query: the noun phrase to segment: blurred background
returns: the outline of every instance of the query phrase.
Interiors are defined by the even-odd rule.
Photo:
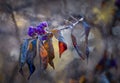
[[[0,0],[0,83],[120,83],[120,28],[120,0]],[[90,55],[87,64],[87,60],[81,60],[79,56],[77,54],[72,45],[72,42],[70,36],[70,30],[66,30],[62,31],[63,35],[68,46],[67,52],[66,50],[60,59],[58,56],[58,49],[57,44],[58,44],[57,40],[53,37],[53,41],[55,52],[55,57],[54,62],[55,66],[55,70],[54,70],[49,66],[46,71],[41,73],[39,69],[40,69],[39,65],[39,60],[38,56],[36,57],[34,62],[36,67],[36,70],[31,77],[30,80],[26,80],[26,76],[27,77],[29,72],[28,71],[27,65],[25,65],[24,69],[25,77],[24,77],[18,72],[19,66],[20,44],[22,43],[23,39],[28,37],[27,35],[27,31],[29,26],[36,26],[42,21],[47,21],[49,24],[49,29],[61,27],[64,25],[64,19],[68,19],[71,14],[84,16],[86,20],[89,24],[91,27],[91,29],[89,37],[88,36],[90,51]],[[76,36],[81,47],[80,48],[84,48],[84,36],[80,36],[83,31],[82,24],[78,24],[75,28],[74,32],[73,32]]]

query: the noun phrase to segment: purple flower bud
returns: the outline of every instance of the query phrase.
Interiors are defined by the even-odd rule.
[[[47,36],[43,36],[42,39],[42,40],[46,40],[47,38]]]
[[[40,35],[45,34],[46,33],[44,29],[40,28],[37,28],[37,34]]]
[[[47,27],[48,25],[46,21],[45,21],[40,24],[44,27]]]
[[[47,22],[45,21],[43,22],[41,22],[40,25],[37,26],[37,32],[39,35],[44,34],[46,33],[44,29],[44,28],[48,26]]]
[[[48,24],[45,20],[44,22],[42,22],[36,27],[43,28],[44,28],[48,26]]]
[[[34,29],[33,26],[30,26],[28,30],[28,35],[31,37],[35,36],[37,31],[35,27]]]

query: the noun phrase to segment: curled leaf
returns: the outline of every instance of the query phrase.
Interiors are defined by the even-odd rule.
[[[52,42],[52,39],[48,38],[50,39],[48,39],[44,42],[44,46],[48,53],[48,54],[49,61],[47,62],[51,65],[49,66],[52,66],[54,70],[55,67],[54,66],[53,60],[55,56],[54,54],[54,50]]]
[[[57,33],[55,35],[56,39],[58,39],[59,43],[58,42],[59,46],[58,44],[59,48],[59,57],[61,57],[62,53],[67,50],[67,44],[66,44],[63,36],[62,35],[61,31],[57,31]]]
[[[83,57],[81,52],[77,44],[77,42],[75,36],[71,33],[72,42],[75,49],[80,57],[84,60],[84,57]]]
[[[20,68],[19,72],[23,75],[23,71],[22,68],[26,62],[27,50],[28,52],[27,47],[28,49],[29,39],[25,39],[21,45],[20,50],[20,56],[19,60],[20,64]]]

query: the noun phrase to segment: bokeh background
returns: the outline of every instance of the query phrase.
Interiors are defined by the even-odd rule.
[[[0,83],[120,83],[120,28],[120,0],[0,0]],[[24,68],[25,76],[24,78],[18,71],[19,67],[19,63],[20,45],[21,44],[23,39],[28,37],[27,34],[28,27],[31,25],[33,26],[37,26],[41,21],[46,21],[49,23],[49,27],[50,29],[64,26],[65,19],[68,19],[71,14],[78,15],[83,15],[91,27],[89,38],[90,56],[87,64],[87,60],[81,60],[79,56],[77,54],[72,45],[72,44],[70,36],[70,30],[66,30],[62,31],[63,35],[68,46],[67,52],[66,50],[60,59],[58,56],[58,52],[57,41],[54,37],[53,41],[55,52],[55,57],[54,62],[55,66],[55,70],[54,70],[49,66],[46,71],[41,73],[39,69],[40,69],[39,65],[39,60],[38,56],[36,57],[34,63],[35,61],[36,70],[29,80],[26,80],[26,76],[27,77],[29,72],[26,64]],[[116,61],[117,65],[117,69],[113,67],[108,69],[106,70],[108,71],[99,72],[99,67],[97,73],[95,73],[95,69],[98,62],[103,58],[105,50],[107,50],[107,58],[109,59],[113,58]],[[84,36],[80,36],[83,31],[82,25],[78,24],[75,28],[74,33],[76,36],[81,47],[82,48],[84,48]]]

